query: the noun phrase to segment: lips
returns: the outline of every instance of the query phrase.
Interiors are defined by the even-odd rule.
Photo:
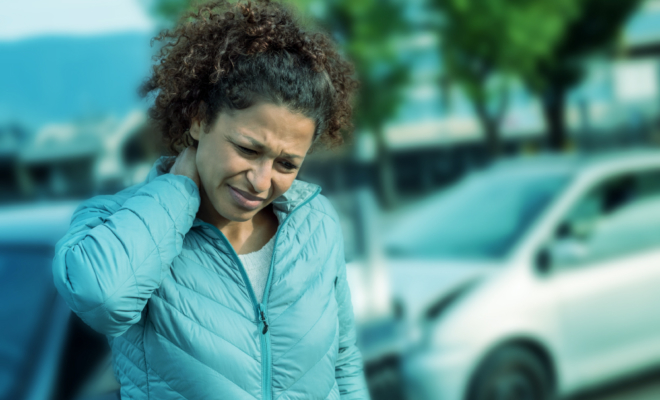
[[[249,210],[253,210],[259,207],[265,199],[255,196],[251,195],[248,193],[228,185],[230,193],[235,202],[241,207]]]

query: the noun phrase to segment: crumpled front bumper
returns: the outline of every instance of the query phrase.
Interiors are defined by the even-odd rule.
[[[471,362],[468,354],[460,351],[420,350],[404,355],[401,360],[401,373],[407,400],[465,400],[465,395],[471,369]]]

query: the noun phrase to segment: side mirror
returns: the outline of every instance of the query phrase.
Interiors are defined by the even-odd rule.
[[[544,247],[536,254],[535,265],[537,271],[544,275],[550,272],[553,267],[578,264],[586,258],[588,252],[588,248],[582,241],[571,238],[565,238],[556,240]]]
[[[550,252],[547,247],[543,247],[536,255],[535,262],[535,267],[538,272],[542,275],[546,275],[551,271],[552,265],[552,261],[551,257]]]
[[[568,266],[581,263],[586,257],[588,252],[588,248],[586,244],[580,240],[572,238],[563,238],[554,241],[545,247],[537,254],[536,261],[536,267],[539,272],[544,273],[548,273],[554,266]]]

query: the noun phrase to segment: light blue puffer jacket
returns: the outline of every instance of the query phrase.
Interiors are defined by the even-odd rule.
[[[83,203],[74,213],[69,231],[57,244],[53,268],[56,287],[73,311],[95,330],[108,335],[113,351],[115,374],[121,384],[122,399],[278,399],[368,399],[360,353],[357,347],[350,293],[347,285],[342,236],[337,215],[317,185],[296,181],[286,193],[272,203],[280,223],[263,302],[258,305],[245,272],[235,252],[223,234],[215,227],[196,218],[200,200],[198,188],[190,178],[166,173],[162,157],[154,166],[145,182],[110,196],[97,196]]]

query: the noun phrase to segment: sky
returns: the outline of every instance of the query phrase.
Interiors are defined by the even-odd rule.
[[[0,41],[14,41],[34,37],[48,35],[91,35],[133,31],[146,32],[152,30],[153,22],[147,14],[143,0],[18,0],[0,1]]]
[[[153,22],[146,12],[146,4],[149,0],[5,0],[0,2],[0,41],[14,41],[32,37],[48,35],[93,35],[119,32],[136,31],[145,32],[153,30]],[[627,34],[629,38],[634,40],[641,36],[648,35],[651,29],[654,34],[659,31],[657,27],[657,18],[660,14],[660,0],[651,0],[646,3],[646,12],[631,21]]]

